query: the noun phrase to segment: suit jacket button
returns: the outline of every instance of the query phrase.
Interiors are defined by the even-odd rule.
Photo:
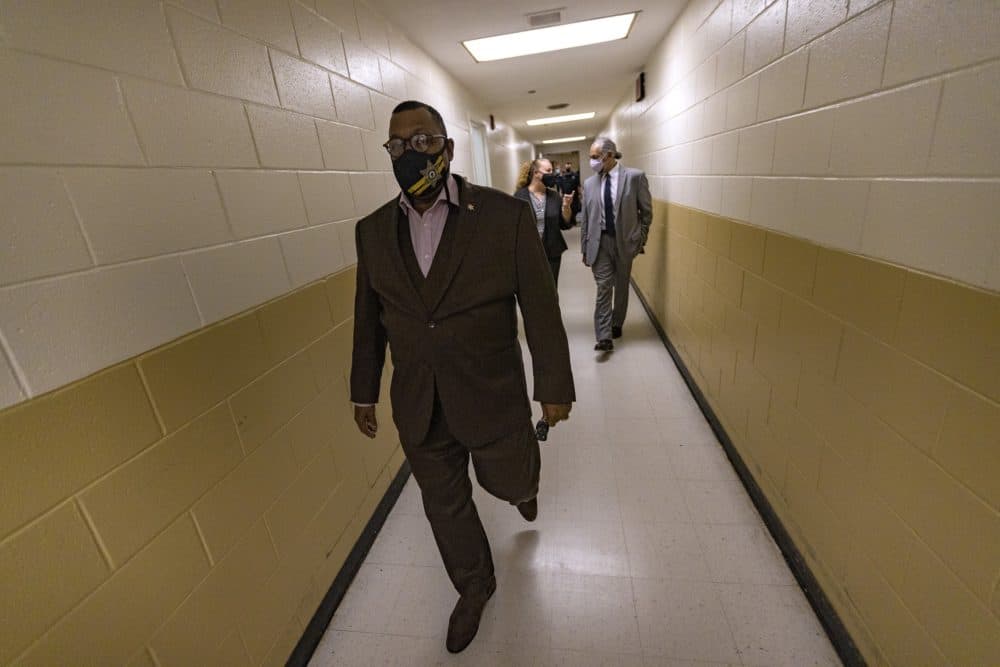
[[[428,327],[432,329],[437,327],[437,323],[433,321],[429,321],[428,323]]]

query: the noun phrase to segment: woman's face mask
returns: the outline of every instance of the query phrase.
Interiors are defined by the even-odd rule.
[[[445,155],[446,146],[436,154],[424,153],[409,149],[392,163],[394,173],[397,181],[402,191],[411,198],[422,199],[428,199],[436,196],[444,185],[448,172],[448,167]]]
[[[551,173],[543,174],[541,179],[543,184],[546,188],[550,188],[555,187],[556,183],[556,176]]]

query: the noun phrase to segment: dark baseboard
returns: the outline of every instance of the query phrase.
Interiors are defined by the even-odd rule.
[[[797,547],[754,478],[677,351],[633,279],[632,286],[649,318],[705,417],[718,439],[771,534],[844,665],[848,667],[866,667],[867,663]]]
[[[361,534],[309,623],[287,662],[285,667],[304,667],[308,663],[320,642],[335,612],[360,568],[389,513],[395,504],[410,474],[410,465],[405,460]]]

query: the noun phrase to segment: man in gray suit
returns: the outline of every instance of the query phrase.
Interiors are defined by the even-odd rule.
[[[618,162],[622,156],[612,139],[600,137],[590,146],[590,165],[596,173],[585,180],[582,209],[578,217],[581,224],[583,263],[592,268],[597,286],[597,294],[594,320],[597,343],[594,350],[610,353],[614,348],[612,339],[621,337],[629,300],[629,282],[633,258],[643,250],[652,218],[651,196],[646,175],[640,170],[626,167]]]

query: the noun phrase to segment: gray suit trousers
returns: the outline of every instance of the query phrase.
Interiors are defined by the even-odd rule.
[[[622,327],[627,313],[629,294],[629,282],[633,258],[622,256],[618,251],[614,237],[607,234],[601,234],[598,254],[592,268],[597,288],[597,292],[594,319],[596,340],[612,339],[612,327]]]

